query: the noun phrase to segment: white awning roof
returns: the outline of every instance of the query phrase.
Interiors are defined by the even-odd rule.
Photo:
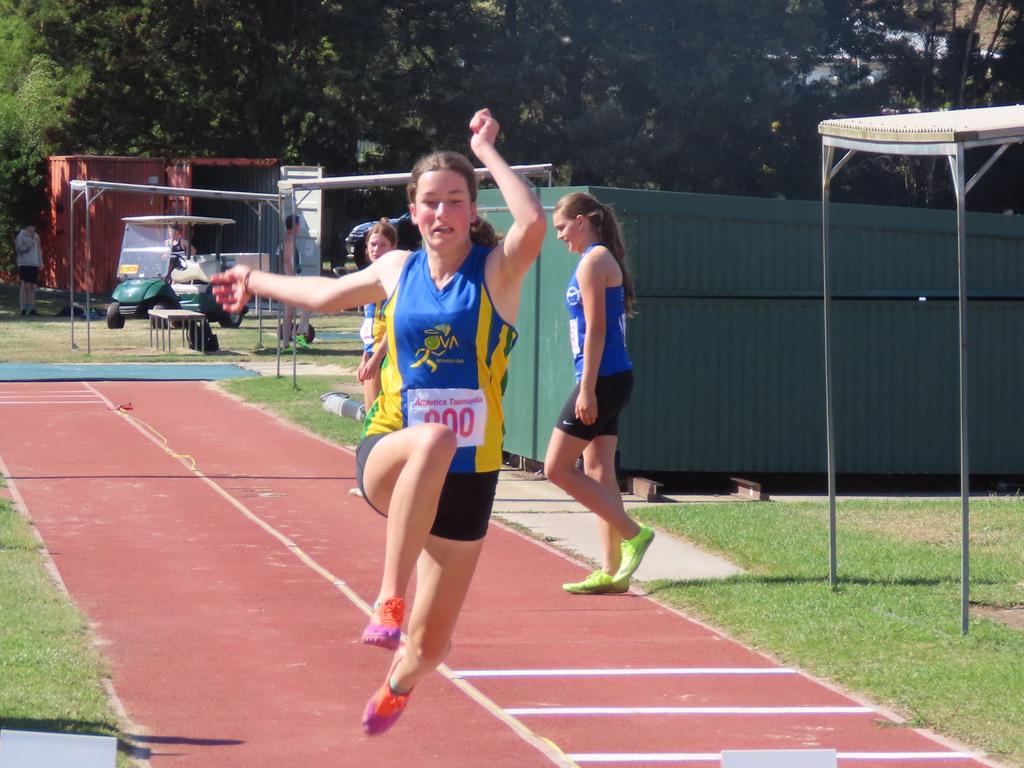
[[[829,120],[820,122],[818,128],[823,138],[847,139],[853,142],[841,142],[845,147],[854,142],[864,141],[866,150],[871,142],[895,145],[950,143],[1010,143],[1024,140],[1024,105],[968,109],[942,112],[913,113]]]

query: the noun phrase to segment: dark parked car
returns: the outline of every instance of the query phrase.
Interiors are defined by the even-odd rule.
[[[362,269],[369,263],[366,251],[366,244],[365,239],[368,232],[379,219],[374,219],[357,225],[353,228],[345,239],[346,249],[358,269]],[[398,235],[397,249],[415,250],[420,247],[420,234],[409,213],[396,218],[388,218]]]

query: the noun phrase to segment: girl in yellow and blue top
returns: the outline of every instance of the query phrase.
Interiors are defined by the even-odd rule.
[[[579,254],[581,259],[567,287],[566,302],[570,317],[570,343],[573,353],[577,384],[567,400],[552,433],[545,459],[545,476],[598,515],[603,548],[603,567],[589,574],[582,582],[563,584],[563,589],[574,594],[625,593],[631,578],[655,536],[652,530],[633,521],[624,510],[615,470],[619,414],[628,402],[633,388],[632,365],[626,349],[625,330],[627,316],[631,313],[633,294],[620,228],[612,210],[587,193],[572,193],[561,198],[553,211],[553,223],[559,240],[565,242],[571,252]],[[582,453],[583,471],[577,469],[577,461]]]
[[[381,364],[388,348],[383,342],[384,332],[384,323],[379,301],[365,305],[364,311],[364,321],[360,329],[361,340],[364,344],[364,351],[357,373],[357,379],[363,383],[365,409],[369,409],[380,393],[380,378]],[[367,256],[371,263],[396,247],[398,240],[397,232],[387,218],[382,218],[366,233]]]
[[[440,151],[421,159],[413,169],[407,189],[411,216],[424,239],[421,252],[391,251],[363,270],[335,279],[320,278],[294,279],[238,267],[216,276],[215,294],[225,307],[243,307],[253,293],[324,312],[372,302],[383,302],[388,350],[382,373],[382,392],[367,415],[364,438],[357,449],[357,479],[369,504],[387,516],[387,538],[383,578],[363,642],[396,650],[386,677],[365,708],[362,723],[365,733],[378,734],[391,727],[404,710],[414,685],[443,661],[482,548],[497,482],[503,427],[501,392],[516,322],[522,281],[540,250],[546,226],[542,206],[494,148],[499,126],[487,109],[478,111],[470,122],[470,148],[490,172],[510,210],[514,222],[499,245],[475,246],[470,237],[476,217],[476,181],[473,166],[460,154]],[[415,564],[418,590],[405,645],[400,644],[406,592]]]

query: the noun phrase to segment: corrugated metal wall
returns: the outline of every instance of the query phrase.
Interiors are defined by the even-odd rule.
[[[277,159],[246,159],[190,158],[174,160],[169,163],[168,170],[172,185],[192,188],[265,193],[276,195],[279,175],[279,165]],[[233,218],[236,224],[223,228],[222,252],[256,252],[258,248],[267,253],[273,252],[280,238],[279,216],[271,207],[263,206],[262,222],[257,210],[244,202],[205,198],[192,198],[190,202],[191,213],[195,215]],[[214,229],[197,227],[194,245],[201,252],[211,252],[214,248]]]
[[[50,208],[50,219],[41,235],[44,251],[44,267],[41,273],[42,285],[67,290],[69,277],[69,242],[70,180],[102,180],[149,185],[165,183],[165,162],[161,159],[126,157],[71,156],[53,156],[48,159],[48,184]],[[84,197],[76,205],[74,214],[75,240],[75,291],[86,290],[103,293],[112,291],[116,283],[116,271],[124,216],[160,214],[164,212],[164,198],[160,196],[104,192],[94,204],[90,228],[90,250],[85,250],[86,230]]]
[[[631,471],[789,473],[825,471],[820,203],[609,189],[592,189],[600,199],[615,206],[624,227],[637,286],[637,315],[629,324],[629,345],[637,372],[637,390],[621,424],[620,464]],[[838,471],[846,473],[955,473],[959,470],[955,220],[952,212],[834,204],[832,208],[834,261],[835,333],[833,340]],[[971,471],[996,474],[1024,472],[1024,453],[1016,447],[1024,426],[1024,400],[1015,391],[1024,369],[1024,218],[972,213],[969,217]],[[519,325],[521,337],[509,378],[506,451],[542,461],[550,431],[572,383],[563,292],[576,261],[550,231],[539,262],[526,280]],[[542,200],[549,206],[570,189],[542,189]],[[501,205],[499,195],[482,192],[480,205]],[[487,214],[500,230],[508,226],[508,214]]]
[[[505,451],[532,459],[542,459],[555,421],[565,399],[574,384],[573,366],[569,346],[568,318],[564,300],[565,289],[577,263],[577,258],[555,239],[554,230],[549,225],[541,256],[524,281],[519,318],[515,323],[519,336],[510,367],[504,405],[506,412],[506,428]],[[481,190],[479,201],[480,207],[501,207],[505,204],[497,190]],[[507,231],[512,218],[504,212],[486,212],[485,216],[499,232]],[[543,188],[539,192],[544,206],[552,206],[566,190]]]

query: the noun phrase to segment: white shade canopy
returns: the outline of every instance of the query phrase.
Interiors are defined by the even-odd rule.
[[[1024,105],[1007,106],[934,112],[898,114],[826,120],[819,123],[818,131],[827,143],[871,151],[871,143],[904,146],[904,152],[909,153],[909,145],[921,144],[962,143],[975,146],[986,144],[1024,141]],[[829,142],[828,139],[845,139],[847,142]]]

